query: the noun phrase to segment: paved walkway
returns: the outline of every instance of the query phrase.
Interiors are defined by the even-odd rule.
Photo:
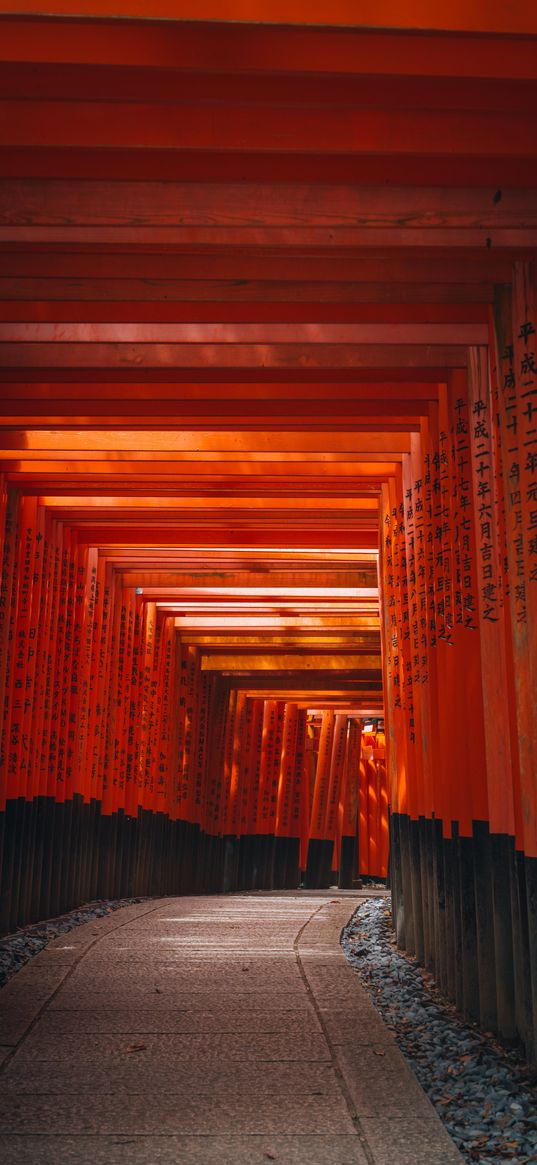
[[[12,980],[0,995],[0,1020],[3,1063],[0,1108],[0,1158],[5,1165],[86,1165],[268,1165],[456,1165],[461,1159],[338,947],[340,931],[355,908],[359,895],[298,894],[162,899],[137,904],[82,927],[55,941]]]

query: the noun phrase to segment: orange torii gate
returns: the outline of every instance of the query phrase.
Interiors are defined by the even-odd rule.
[[[303,871],[310,882],[384,875],[388,862],[397,934],[465,1013],[535,1054],[537,1002],[537,839],[534,585],[537,581],[536,290],[537,198],[535,15],[523,4],[454,7],[396,1],[356,4],[209,0],[45,0],[0,2],[0,547],[0,749],[3,930],[92,896],[296,884]],[[386,772],[380,730],[372,740],[360,727],[384,719]]]

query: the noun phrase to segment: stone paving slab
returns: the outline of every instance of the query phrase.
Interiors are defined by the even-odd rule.
[[[249,1135],[274,1133],[307,1134],[353,1133],[354,1127],[343,1096],[297,1093],[287,1090],[285,1094],[275,1095],[267,1090],[265,1095],[246,1093],[239,1095],[216,1096],[205,1093],[197,1098],[147,1092],[142,1096],[132,1096],[128,1092],[108,1093],[93,1093],[91,1105],[86,1095],[4,1095],[0,1097],[0,1129],[12,1133],[68,1134],[73,1133],[170,1134],[189,1133],[198,1135],[244,1133]]]
[[[75,1034],[51,1035],[39,1024],[26,1038],[17,1053],[16,1061],[19,1065],[26,1061],[45,1061],[51,1064],[61,1062],[74,1065],[106,1061],[121,1064],[132,1055],[142,1067],[171,1062],[180,1064],[187,1060],[191,1065],[216,1060],[224,1062],[297,1062],[305,1063],[323,1061],[332,1062],[330,1050],[322,1032],[248,1033],[228,1033],[146,1034],[140,1039],[120,1034]],[[5,1048],[5,1056],[13,1049]]]
[[[28,1095],[32,1093],[89,1094],[116,1093],[126,1089],[133,1095],[144,1096],[149,1088],[160,1094],[178,1094],[185,1100],[204,1094],[231,1096],[269,1092],[272,1096],[291,1089],[295,1094],[332,1095],[337,1103],[339,1090],[333,1065],[329,1062],[297,1064],[288,1062],[248,1063],[227,1063],[222,1060],[195,1066],[189,1061],[153,1061],[149,1075],[136,1054],[125,1054],[121,1062],[67,1064],[47,1061],[11,1063],[5,1073],[3,1084],[6,1092]]]
[[[353,1102],[359,1117],[403,1117],[410,1111],[422,1121],[437,1120],[436,1114],[409,1066],[401,1060],[400,1054],[395,1044],[358,1046],[349,1044],[338,1046],[336,1052],[337,1062],[346,1079]]]
[[[249,1165],[274,1160],[291,1165],[446,1165],[462,1161],[341,951],[339,936],[359,900],[355,894],[294,893],[152,900],[130,906],[58,938],[0,994],[0,1018],[9,1019],[0,1096],[0,1159],[20,1165],[146,1165]]]
[[[319,1011],[328,1039],[332,1046],[352,1044],[359,1045],[383,1045],[387,1043],[395,1046],[395,1041],[392,1034],[375,1011],[371,1014],[372,1006],[367,999],[361,999],[357,1004],[356,1008],[346,1007],[342,1010],[336,997],[331,997],[333,1001],[333,1007],[327,1005],[329,1001],[325,998]]]
[[[308,1011],[253,1009],[232,1012],[228,1011],[223,1015],[217,1010],[209,1012],[187,1010],[183,1011],[157,1006],[137,1009],[129,1008],[93,1011],[88,1009],[47,1010],[40,1021],[47,1032],[56,1034],[77,1032],[86,1033],[116,1032],[121,1033],[153,1033],[246,1032],[298,1032],[319,1030],[319,1023],[315,1014]]]
[[[364,1119],[361,1124],[375,1165],[461,1165],[462,1158],[458,1150],[437,1119],[438,1125],[410,1115],[393,1119],[386,1118]]]
[[[272,1161],[287,1165],[366,1165],[367,1159],[355,1134],[342,1134],[306,1136],[152,1136],[124,1137],[99,1135],[92,1137],[40,1137],[23,1135],[0,1138],[0,1157],[4,1165],[20,1165],[21,1160],[37,1165],[78,1165],[85,1160],[96,1165],[110,1165],[111,1160],[118,1165],[221,1165],[265,1165]]]
[[[178,991],[170,984],[160,981],[143,984],[135,981],[128,995],[130,1009],[141,1008],[176,1010],[191,1014],[200,1012],[206,1014],[208,1001],[218,1015],[229,1017],[232,1023],[242,1015],[254,1011],[261,1015],[269,1013],[294,1013],[298,1010],[310,1011],[310,1004],[304,993],[303,987],[286,993],[268,993],[259,992],[241,993],[233,992],[229,995],[223,990],[212,992],[209,1002],[206,994],[187,994],[182,990]],[[127,987],[120,990],[114,987],[108,994],[103,991],[97,993],[72,986],[50,1003],[50,1010],[100,1011],[121,1010],[125,1002]]]
[[[83,969],[79,965],[73,968],[71,979],[76,980],[82,975],[86,976],[91,968],[95,983],[101,981],[106,984],[136,979],[150,973],[164,977],[172,977],[176,983],[190,984],[194,991],[204,990],[208,980],[216,990],[219,985],[233,990],[266,989],[268,985],[273,986],[271,969],[273,962],[277,962],[279,967],[278,990],[285,990],[297,986],[300,981],[294,958],[285,960],[280,954],[276,959],[256,957],[251,950],[241,957],[234,954],[227,959],[219,952],[201,958],[189,951],[164,955],[150,950],[146,942],[146,960],[133,958],[134,952],[115,952],[101,951],[91,952],[84,958]]]

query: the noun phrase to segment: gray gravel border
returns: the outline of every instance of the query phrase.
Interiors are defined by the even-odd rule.
[[[342,934],[342,946],[347,958],[367,990],[459,1150],[468,1162],[496,1165],[509,1161],[519,1165],[535,1165],[537,1158],[537,1078],[524,1063],[458,1017],[453,1007],[436,994],[432,979],[415,961],[397,950],[392,929],[389,897],[369,900],[360,905]]]
[[[85,904],[66,914],[28,926],[0,939],[0,988],[6,985],[10,978],[30,960],[42,951],[51,941],[81,925],[112,913],[122,907],[147,901],[147,897],[132,897],[122,899],[98,900]]]

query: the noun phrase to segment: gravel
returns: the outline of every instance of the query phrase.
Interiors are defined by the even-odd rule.
[[[85,904],[74,910],[59,917],[41,922],[18,930],[12,934],[0,939],[0,988],[35,955],[39,954],[48,943],[78,926],[111,913],[119,908],[146,900],[143,896],[116,900],[100,900]]]
[[[413,960],[398,951],[393,938],[389,898],[369,900],[360,906],[343,932],[342,945],[347,957],[383,1018],[462,1155],[467,1161],[493,1165],[509,1161],[521,1165],[537,1162],[537,1089],[530,1069],[512,1053],[504,1050],[493,1040],[459,1018],[451,1005],[438,997],[431,977]]]

